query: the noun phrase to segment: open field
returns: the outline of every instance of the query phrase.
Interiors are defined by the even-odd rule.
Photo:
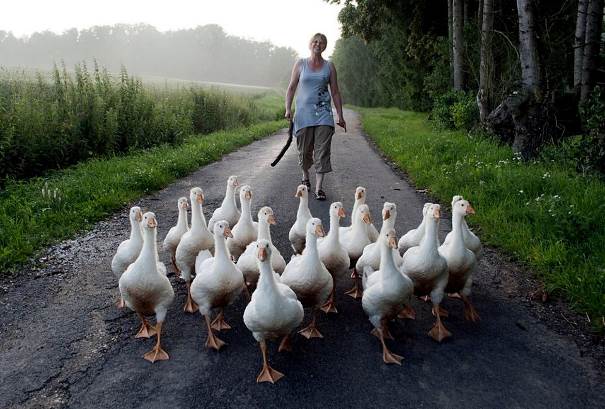
[[[603,332],[605,311],[605,228],[603,221],[605,184],[599,179],[580,175],[573,169],[551,162],[522,163],[510,149],[481,138],[470,139],[464,132],[433,131],[425,115],[393,109],[360,109],[364,129],[381,150],[405,172],[419,189],[426,188],[429,194],[447,204],[455,194],[461,194],[472,202],[478,213],[469,219],[469,224],[480,233],[481,239],[488,244],[499,248],[537,271],[544,282],[546,292],[563,295],[577,311],[588,313],[595,327]]]

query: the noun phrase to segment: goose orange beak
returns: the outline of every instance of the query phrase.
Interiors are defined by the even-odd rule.
[[[372,222],[371,216],[369,214],[365,214],[363,217],[363,219],[364,223],[369,224],[373,223]]]
[[[268,223],[271,225],[275,225],[276,224],[276,220],[274,216],[275,215],[269,215],[268,219]]]
[[[140,223],[142,220],[142,213],[141,211],[137,211],[137,212],[135,216],[135,220]]]
[[[299,197],[299,198],[303,196],[302,190],[301,189],[297,189],[297,193],[296,191],[295,197]]]
[[[468,208],[467,206],[466,214],[475,214],[475,211],[473,207],[469,204]]]
[[[259,249],[258,254],[258,259],[261,261],[265,261],[267,257],[267,252],[265,248],[263,247]]]
[[[433,214],[434,218],[439,219],[440,217],[440,209],[434,209]]]
[[[321,225],[317,225],[315,229],[315,233],[317,237],[324,237],[325,235],[323,228]]]
[[[233,235],[230,228],[228,227],[226,227],[224,231],[224,237],[229,238],[233,238]]]
[[[390,237],[388,243],[390,248],[395,249],[397,249],[397,241],[395,237]]]
[[[363,192],[358,192],[356,195],[356,199],[358,200],[363,198]]]
[[[148,226],[149,228],[153,228],[157,227],[157,222],[155,218],[151,218],[148,222]]]
[[[246,191],[245,194],[245,198],[249,200],[252,198],[252,192],[250,191]]]
[[[341,219],[342,218],[346,217],[346,213],[344,209],[344,208],[341,207],[338,211],[338,215]]]
[[[385,220],[389,219],[391,215],[390,216],[390,212],[389,210],[385,210],[383,213],[383,220]]]
[[[202,204],[203,204],[204,200],[204,195],[200,193],[198,195],[197,193],[196,199],[197,203]]]

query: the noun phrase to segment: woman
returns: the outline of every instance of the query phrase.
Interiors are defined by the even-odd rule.
[[[296,100],[296,113],[294,117],[294,132],[296,136],[299,153],[299,163],[303,172],[303,183],[310,189],[309,169],[314,162],[316,173],[316,181],[315,196],[317,200],[326,200],[326,195],[322,188],[324,174],[332,171],[330,159],[331,142],[335,127],[331,104],[331,93],[337,113],[337,124],[346,130],[346,125],[342,111],[342,103],[337,81],[336,69],[332,63],[323,59],[322,54],[327,45],[327,39],[324,34],[318,33],[311,38],[309,46],[311,53],[310,58],[297,60],[293,68],[290,83],[287,90],[285,105],[286,105],[285,117],[291,121],[292,117],[291,107],[295,93],[298,87],[298,92]],[[328,93],[328,83],[330,90]]]

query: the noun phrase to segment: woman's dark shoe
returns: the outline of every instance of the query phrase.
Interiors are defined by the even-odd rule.
[[[326,199],[326,195],[324,191],[320,189],[316,193],[315,191],[315,196],[316,200],[321,201],[325,201]]]
[[[309,190],[311,189],[311,185],[310,180],[306,179],[305,181],[304,178],[301,182],[301,184],[305,185]]]

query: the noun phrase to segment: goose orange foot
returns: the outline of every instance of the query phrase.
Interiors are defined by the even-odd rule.
[[[415,320],[416,318],[416,313],[414,309],[410,306],[406,306],[404,309],[399,312],[398,317],[398,318],[405,319]]]
[[[385,326],[382,332],[383,336],[387,339],[393,340],[395,339],[388,329],[389,328]],[[380,339],[381,337],[380,331],[378,331],[375,327],[371,332],[371,334]]]
[[[356,278],[355,281],[354,287],[344,293],[355,299],[361,299],[363,295],[363,291],[359,286],[358,281]]]
[[[268,365],[264,365],[263,368],[257,378],[257,383],[265,382],[269,382],[274,383],[276,382],[283,377],[284,377],[284,374],[276,370],[275,370]]]
[[[156,335],[156,331],[154,327],[149,324],[146,320],[143,320],[141,326],[139,330],[135,336],[135,338],[150,338],[155,335]]]
[[[217,350],[215,351],[219,351],[226,343],[220,339],[211,331],[210,331],[206,340],[205,345],[207,348],[211,348]]]
[[[212,321],[211,326],[211,328],[218,331],[227,330],[231,329],[232,328],[224,319],[223,311],[221,311],[216,318]]]
[[[464,315],[465,319],[472,322],[476,322],[480,321],[480,317],[473,306],[468,299],[468,297],[462,296],[462,298],[464,302]]]
[[[188,294],[186,302],[184,306],[183,310],[188,313],[194,313],[199,310],[197,305],[192,299],[190,294]]]
[[[441,342],[445,339],[452,336],[452,335],[443,325],[440,320],[438,320],[428,334],[430,336],[437,342]]]
[[[290,339],[289,335],[285,335],[279,345],[278,352],[281,352],[286,351],[291,352],[292,350]]]
[[[152,363],[156,361],[169,360],[169,355],[158,345],[144,355],[144,359]]]
[[[326,313],[338,313],[338,310],[337,310],[333,299],[332,298],[322,306],[321,309],[323,311]]]

